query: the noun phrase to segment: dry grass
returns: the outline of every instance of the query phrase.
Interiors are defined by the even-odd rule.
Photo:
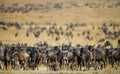
[[[111,66],[106,66],[108,67],[102,70],[93,70],[91,67],[91,70],[87,71],[89,70],[85,71],[83,71],[77,70],[79,71],[74,70],[72,71],[68,70],[64,70],[54,71],[47,69],[49,68],[44,65],[40,65],[42,66],[39,66],[39,70],[35,69],[37,70],[21,70],[23,69],[19,70],[12,70],[10,69],[6,71],[0,71],[0,74],[27,74],[25,73],[30,74],[119,74],[120,72],[120,67],[118,67],[118,70],[114,70],[116,69],[109,67]]]
[[[28,71],[19,70],[5,71],[0,71],[1,74],[27,74],[25,73],[30,74],[119,74],[120,72],[120,70],[101,70],[97,71],[99,70],[93,71],[89,70],[91,71],[48,71],[41,69],[43,70],[26,70]]]

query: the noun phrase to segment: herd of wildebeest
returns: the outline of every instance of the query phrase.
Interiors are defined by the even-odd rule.
[[[5,30],[3,31],[8,31],[10,27],[14,27],[18,30],[22,30],[24,29],[24,25],[28,26],[27,27],[25,34],[26,37],[29,37],[32,32],[34,36],[34,37],[38,38],[40,37],[42,33],[46,33],[48,37],[52,37],[53,39],[55,36],[55,41],[59,41],[61,37],[61,36],[66,37],[70,39],[73,39],[75,34],[79,37],[81,36],[85,36],[83,37],[88,40],[92,40],[96,37],[91,35],[92,34],[91,30],[87,29],[82,31],[76,30],[79,28],[84,28],[88,26],[88,24],[86,23],[77,23],[79,22],[71,23],[67,23],[63,25],[59,26],[58,25],[57,23],[52,23],[48,22],[44,23],[36,23],[31,21],[31,22],[22,23],[14,22],[8,22],[0,21],[0,25],[1,25],[0,29]],[[102,43],[105,42],[105,39],[118,39],[120,35],[120,32],[119,27],[120,27],[119,23],[113,22],[109,23],[102,23],[102,25],[101,25],[97,27],[96,27],[92,24],[90,25],[92,25],[91,29],[93,30],[98,29],[98,30],[103,32],[98,33],[97,31],[96,35],[99,36],[101,35],[99,34],[104,34],[105,36],[105,38],[99,38],[98,43]],[[14,35],[17,38],[18,37],[20,33],[17,30]],[[74,35],[74,31],[76,31],[75,33]],[[112,30],[109,29],[111,28]],[[44,26],[45,25],[47,26]]]
[[[10,68],[16,70],[21,70],[19,69],[28,70],[33,70],[38,69],[39,71],[39,66],[43,65],[47,66],[49,70],[55,70],[53,71],[64,70],[88,70],[95,69],[93,70],[103,69],[110,65],[111,68],[118,69],[120,66],[120,38],[119,40],[120,34],[120,28],[119,30],[120,24],[113,22],[109,23],[109,24],[104,22],[104,23],[96,28],[95,25],[92,25],[92,30],[96,29],[102,31],[99,33],[94,33],[98,36],[102,35],[101,34],[101,33],[105,35],[105,37],[101,38],[96,42],[100,43],[104,43],[103,45],[101,44],[92,45],[88,44],[84,46],[81,44],[72,45],[72,42],[68,44],[62,43],[64,44],[58,45],[52,45],[47,42],[47,40],[43,42],[42,41],[38,41],[34,46],[30,46],[26,43],[21,43],[19,42],[15,44],[7,44],[3,42],[5,41],[0,40],[0,69],[3,70],[7,70],[9,66]],[[82,31],[76,32],[77,29],[77,28],[82,27],[84,28],[88,26],[88,24],[75,22],[76,23],[67,23],[61,26],[56,23],[52,23],[48,22],[44,23],[38,23],[30,21],[28,22],[23,23],[15,22],[10,22],[0,21],[0,29],[1,31],[5,31],[9,30],[10,27],[14,27],[18,30],[23,30],[25,25],[26,27],[27,25],[27,29],[24,36],[29,37],[31,33],[33,33],[35,38],[39,38],[43,32],[47,34],[48,37],[52,37],[53,38],[55,37],[56,42],[60,40],[62,35],[63,36],[73,40],[75,34],[78,36],[84,36],[85,38],[86,39],[91,41],[94,40],[95,36],[90,35],[92,34],[91,29]],[[15,3],[10,6],[5,6],[5,4],[0,4],[0,13],[19,13],[19,12],[23,13],[27,13],[31,11],[37,11],[45,9],[47,10],[56,9],[58,10],[64,8],[80,7],[99,8],[119,8],[120,6],[120,2],[118,2],[114,4],[107,5],[103,4],[89,3],[82,4],[82,3],[71,2],[69,3],[54,3],[38,4],[34,4],[30,3],[21,5],[18,4],[20,3]],[[116,43],[119,45],[115,47],[112,45],[115,43],[110,42],[109,39],[112,40],[116,39]],[[17,30],[14,35],[16,38],[19,37],[19,33]],[[68,4],[66,5],[64,7],[64,4]],[[74,34],[73,31],[77,33]],[[112,30],[109,29],[112,28]]]
[[[42,3],[44,4],[40,3],[35,4],[33,3],[29,3],[21,5],[19,3],[15,3],[10,6],[6,6],[5,4],[0,4],[0,12],[3,13],[16,13],[20,12],[23,13],[27,13],[31,11],[37,11],[46,10],[50,10],[48,11],[55,9],[55,10],[66,9],[67,7],[67,9],[75,7],[80,8],[86,7],[91,8],[119,8],[120,7],[120,3],[118,0],[118,2],[111,4],[97,3],[92,2],[90,3],[83,3],[71,2],[67,2],[61,3],[63,2],[57,3],[50,3],[52,2]]]
[[[106,41],[104,45],[100,45],[96,46],[92,45],[87,45],[83,46],[79,44],[75,45],[77,46],[73,46],[70,44],[64,44],[60,46],[52,46],[50,45],[46,42],[39,42],[34,46],[29,46],[26,44],[19,44],[21,43],[13,44],[3,44],[2,40],[1,42],[0,40],[0,69],[3,70],[7,69],[9,65],[11,68],[17,70],[22,69],[26,70],[31,69],[29,70],[39,69],[39,66],[42,64],[46,65],[49,69],[50,70],[55,70],[53,71],[62,70],[89,70],[92,68],[96,69],[95,70],[99,69],[103,69],[110,65],[112,69],[113,68],[117,69],[119,67],[120,61],[120,47],[112,47],[112,43],[111,43],[108,41]],[[120,45],[120,40],[118,40],[118,44]],[[110,46],[109,48],[107,47]]]
[[[74,47],[72,44],[72,42],[68,44],[63,43],[62,45],[57,45],[55,46],[48,43],[47,41],[43,42],[41,41],[37,43],[33,46],[29,46],[27,43],[23,44],[24,43],[9,44],[4,44],[4,42],[0,41],[0,69],[3,70],[7,69],[9,65],[13,69],[18,70],[20,69],[29,70],[39,69],[39,66],[43,64],[45,65],[51,70],[57,71],[58,70],[89,70],[92,68],[96,70],[99,69],[103,69],[107,67],[107,66],[111,66],[111,68],[113,68],[118,69],[120,62],[120,38],[119,40],[120,33],[120,29],[117,30],[115,29],[120,27],[120,25],[119,24],[112,22],[108,24],[104,23],[96,28],[99,29],[102,31],[101,33],[104,33],[105,37],[98,40],[98,43],[104,43],[102,46],[101,44],[95,45],[90,45],[88,44],[84,46],[80,44],[76,44]],[[69,23],[59,27],[58,26],[56,23],[46,23],[46,26],[39,27],[40,24],[39,24],[32,22],[26,22],[26,25],[29,26],[27,30],[26,31],[26,36],[29,37],[29,33],[33,33],[36,38],[39,38],[39,35],[43,32],[47,33],[48,37],[50,36],[54,37],[56,34],[58,38],[54,39],[57,41],[59,41],[60,37],[60,35],[64,35],[68,37],[68,38],[72,38],[74,37],[73,32],[77,27],[85,27],[88,25],[85,23]],[[24,28],[24,25],[19,24],[21,23],[13,22],[8,22],[0,21],[0,25],[2,25],[1,29],[4,31],[9,30],[9,27],[14,27],[18,30]],[[84,35],[86,35],[86,38],[89,40],[93,40],[93,37],[91,36],[91,32],[92,31],[89,30],[78,33],[77,32],[77,36]],[[110,39],[117,39],[116,43],[118,43],[118,45],[117,47],[113,47],[113,43],[108,40],[106,40],[107,38]],[[14,37],[18,37],[20,33],[16,32]],[[65,32],[63,29],[69,30],[70,29],[72,31]],[[92,26],[93,31],[96,27]],[[49,28],[45,27],[49,24]],[[113,29],[113,31],[108,29],[111,28]],[[99,36],[100,33],[97,34]],[[66,28],[63,27],[65,26]],[[33,26],[34,24],[34,28]]]

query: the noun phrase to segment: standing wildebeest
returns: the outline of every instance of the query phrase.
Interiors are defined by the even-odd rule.
[[[0,69],[3,70],[4,68],[4,50],[0,45]],[[1,43],[1,45],[2,45],[2,44]]]
[[[120,65],[117,63],[120,63],[120,48],[116,48],[112,50],[114,51],[111,52],[111,64],[113,68],[115,63],[116,65],[116,67],[115,67],[117,70],[117,65]]]
[[[78,68],[80,65],[80,69],[81,71],[82,67],[85,67],[87,69],[90,69],[90,54],[89,50],[82,47],[78,49],[77,50],[77,56]],[[85,69],[84,69],[84,70],[85,70]]]
[[[57,67],[59,61],[60,63],[60,57],[61,59],[60,54],[60,50],[59,46],[50,46],[52,47],[48,50],[46,52],[47,63],[52,69],[53,70],[55,71],[58,70]]]
[[[62,54],[61,57],[62,62],[61,60],[63,66],[66,68],[67,67],[69,69],[73,70],[73,64],[75,63],[76,59],[76,57],[73,51],[74,51],[74,48],[71,47],[69,50],[65,50],[60,53]]]
[[[17,61],[18,63],[21,67],[22,68],[27,69],[28,67],[28,61],[30,56],[29,55],[27,52],[20,51],[14,52],[12,55],[12,59],[14,59],[16,64]]]
[[[40,31],[34,31],[33,33],[36,38],[39,37],[40,33]]]
[[[103,66],[105,68],[106,67],[105,60],[105,51],[103,49],[95,48],[94,48],[90,50],[91,54],[91,59],[93,63],[94,61],[95,66],[94,64],[95,71],[97,68],[99,69],[98,65],[102,66],[100,67],[102,70]]]
[[[42,52],[38,50],[39,49],[34,47],[30,47],[27,49],[27,53],[28,52],[30,56],[29,60],[29,64],[30,68],[34,69],[37,68],[38,70],[39,63],[43,63],[43,61],[45,57],[44,53],[42,53]]]
[[[5,45],[4,48],[4,61],[5,69],[8,69],[8,65],[9,67],[11,63],[11,54],[12,54],[10,49],[10,45]]]
[[[57,63],[57,53],[56,55],[55,51],[51,50],[49,51],[47,51],[47,63],[52,69],[52,70],[56,71],[57,69],[56,70],[57,65],[56,67]]]

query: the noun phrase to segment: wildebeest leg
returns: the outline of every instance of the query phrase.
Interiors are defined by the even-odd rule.
[[[99,62],[100,66],[101,71],[104,67],[103,66],[104,62],[102,61]]]
[[[0,69],[3,70],[4,70],[4,65],[2,61],[0,61]]]
[[[59,67],[60,71],[62,67],[62,58],[60,58],[58,62]]]
[[[35,65],[37,69],[38,70],[39,70],[38,66],[42,64],[42,59],[37,59]]]
[[[63,69],[66,70],[67,66],[67,60],[65,59],[66,60],[62,60]]]
[[[97,70],[98,68],[98,63],[99,62],[95,61],[94,70]]]
[[[39,59],[37,62],[39,63],[37,64],[41,64],[39,65],[43,64],[43,59]]]
[[[5,69],[7,69],[7,60],[4,61]]]
[[[24,71],[25,69],[25,61],[23,59],[21,62],[21,69],[22,67]]]
[[[58,69],[58,65],[59,63],[56,59],[56,72]]]
[[[77,56],[77,58],[78,70],[79,70],[81,65],[80,64],[80,60]]]
[[[62,61],[60,61],[59,68],[60,66],[60,71],[62,67]]]
[[[106,68],[106,65],[105,60],[103,60],[104,68]]]
[[[105,64],[106,65],[104,60],[100,60],[99,62],[100,68],[99,69],[103,70],[101,69],[105,68]]]
[[[90,61],[86,61],[86,69],[89,70],[90,68]]]
[[[112,65],[112,60],[113,60],[111,56],[109,59],[109,64]]]
[[[85,67],[84,71],[85,70],[89,70],[90,66],[90,63],[88,59],[87,59],[84,61]]]
[[[114,67],[117,71],[118,64],[118,60],[116,58],[115,60]]]
[[[88,70],[89,70],[90,65],[88,60],[85,60],[85,69]]]
[[[80,70],[80,63],[78,63],[78,70]]]
[[[86,67],[86,60],[84,60],[82,61],[83,71],[85,71]]]
[[[29,69],[31,69],[32,65],[31,67],[31,59],[29,59],[28,62]]]
[[[114,64],[115,60],[113,59],[111,59],[111,63],[112,69],[114,66]]]
[[[77,60],[75,60],[72,65],[74,70],[78,70],[78,65]]]
[[[23,60],[19,60],[20,66],[20,68],[24,68],[23,64]]]
[[[56,62],[51,62],[50,66],[52,70],[57,71],[58,70],[57,67]]]
[[[24,62],[24,69],[27,70],[28,70],[28,66],[29,66],[27,58]]]
[[[18,62],[17,60],[15,65],[17,68],[18,71],[20,68],[19,60]]]
[[[72,62],[70,62],[69,65],[69,69],[73,71]]]
[[[34,63],[33,67],[35,68],[33,68],[35,71],[36,65],[36,59],[34,59]]]
[[[32,60],[28,60],[28,64],[29,63],[28,65],[30,64],[31,69],[34,70],[35,68],[35,59],[30,59]],[[27,60],[26,59],[26,61],[27,61]]]
[[[82,70],[82,64],[83,64],[81,60],[80,62],[80,70]]]
[[[109,57],[105,57],[105,61],[106,65],[109,65],[109,60],[110,62]]]
[[[82,61],[80,61],[80,70],[82,70]]]

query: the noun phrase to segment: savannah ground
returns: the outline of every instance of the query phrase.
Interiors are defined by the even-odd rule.
[[[96,29],[104,23],[104,22],[109,24],[110,23],[112,22],[117,23],[120,25],[120,8],[95,8],[83,7],[77,8],[79,7],[74,7],[70,6],[70,8],[64,8],[59,10],[53,9],[49,10],[45,10],[34,12],[36,11],[29,12],[24,14],[20,12],[18,13],[0,13],[0,21],[9,22],[17,22],[23,25],[23,28],[19,30],[18,31],[15,27],[11,27],[6,31],[0,29],[0,40],[2,40],[4,44],[5,43],[9,43],[11,44],[19,42],[22,43],[26,43],[29,45],[33,45],[37,42],[42,41],[46,41],[51,45],[58,45],[64,43],[68,44],[70,42],[74,45],[79,44],[84,45],[88,44],[92,45],[96,45],[100,43],[96,42],[101,38],[105,38],[105,36],[102,32],[102,30],[100,30]],[[65,29],[64,24],[75,23],[85,23],[88,25],[85,27],[77,27],[73,33],[74,36],[73,39],[68,38],[64,36],[61,36],[59,41],[55,41],[54,38],[55,37],[48,37],[46,33],[44,32],[41,34],[40,34],[39,38],[35,38],[33,34],[31,32],[29,37],[26,37],[25,32],[26,34],[26,29],[28,29],[28,25],[26,25],[26,22],[33,22],[37,23],[38,26],[43,27],[41,26],[46,26],[47,28],[51,25],[45,25],[46,22],[55,23],[56,23],[58,27],[61,26],[63,27],[64,32],[65,32],[69,31]],[[110,4],[114,4],[118,2],[120,2],[120,0],[81,0],[33,0],[0,0],[0,4],[4,4],[7,6],[9,6],[13,4],[14,3],[18,3],[21,5],[23,5],[27,3],[32,3],[36,4],[41,3],[43,4],[48,3],[63,3],[63,7],[69,7],[69,3],[75,2],[76,3],[99,3],[108,5]],[[94,71],[84,71],[80,72],[81,73],[99,74],[119,74],[120,72],[118,69],[117,71],[110,69],[106,70]],[[93,36],[93,40],[88,40],[83,37],[85,36],[80,35],[79,37],[75,34],[78,32],[82,32],[87,30],[90,30],[91,32],[91,36]],[[41,71],[31,71],[27,70],[29,71],[12,71],[13,73],[29,73],[33,74],[43,72],[49,73],[49,72],[45,70]],[[117,40],[120,39],[120,37],[116,38],[118,39],[106,39],[113,43],[113,46],[116,47],[117,45]],[[75,73],[79,73],[79,72],[75,71],[65,71],[64,73],[66,72]],[[17,31],[19,33],[17,38],[14,35]],[[120,29],[119,27],[117,28],[115,28],[116,31]],[[101,36],[97,36],[96,33],[99,33],[100,35]],[[93,31],[92,26],[96,27],[95,28]],[[60,71],[56,73],[63,73],[63,72]],[[0,72],[1,73],[6,73],[6,71],[4,72]],[[3,26],[1,25],[0,25],[1,28]],[[110,30],[114,30],[112,29],[110,28]],[[55,73],[57,72],[53,72],[51,73]],[[35,26],[34,24],[33,27]],[[71,29],[70,31],[72,31]]]

